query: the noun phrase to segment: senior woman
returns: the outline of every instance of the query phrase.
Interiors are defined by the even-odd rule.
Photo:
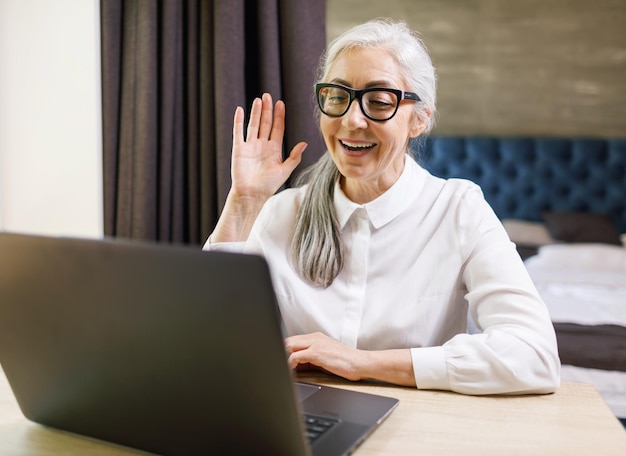
[[[425,389],[451,390],[468,394],[550,393],[558,387],[560,366],[554,331],[547,311],[506,232],[475,183],[457,179],[444,180],[430,175],[409,155],[409,140],[428,133],[434,123],[436,74],[422,39],[403,23],[377,19],[355,27],[333,41],[321,60],[319,82],[314,88],[320,112],[319,124],[328,151],[305,175],[305,184],[276,193],[298,164],[307,144],[299,143],[282,159],[285,106],[280,100],[274,105],[268,93],[253,102],[249,123],[244,134],[244,109],[237,107],[234,118],[232,161],[232,184],[222,215],[204,248],[260,253],[269,262],[286,333],[285,346],[293,369],[318,368],[351,380],[372,379]],[[467,334],[468,311],[480,333]]]

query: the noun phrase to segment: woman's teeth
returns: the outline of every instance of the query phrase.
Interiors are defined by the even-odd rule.
[[[352,143],[344,141],[340,141],[343,147],[350,151],[363,151],[372,148],[376,144],[370,143]]]

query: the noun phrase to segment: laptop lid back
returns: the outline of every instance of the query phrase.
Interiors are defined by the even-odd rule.
[[[292,379],[285,357],[278,312],[267,265],[261,257],[217,252],[202,252],[197,249],[126,242],[59,238],[2,233],[0,239],[0,361],[25,416],[33,421],[64,430],[160,454],[252,454],[295,455],[307,453]]]

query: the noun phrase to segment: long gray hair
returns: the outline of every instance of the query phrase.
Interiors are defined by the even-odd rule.
[[[342,270],[345,256],[341,233],[334,206],[334,193],[335,185],[341,174],[329,154],[325,153],[317,162],[303,173],[296,182],[296,185],[308,184],[305,196],[296,218],[296,224],[291,246],[291,253],[294,266],[304,279],[319,287],[327,288]],[[377,19],[352,28],[331,42],[321,59],[318,74],[318,82],[325,81],[332,65],[341,55],[350,50],[364,48],[375,48],[387,50],[397,62],[401,78],[407,83],[407,89],[418,94],[422,102],[413,103],[416,115],[426,125],[424,134],[431,130],[434,124],[436,95],[436,80],[435,71],[426,47],[418,34],[410,29],[402,22],[395,22],[385,19]]]

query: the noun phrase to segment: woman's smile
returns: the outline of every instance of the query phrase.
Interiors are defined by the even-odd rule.
[[[376,143],[355,140],[345,139],[340,139],[338,140],[347,155],[355,157],[362,156],[366,154],[376,146]]]

